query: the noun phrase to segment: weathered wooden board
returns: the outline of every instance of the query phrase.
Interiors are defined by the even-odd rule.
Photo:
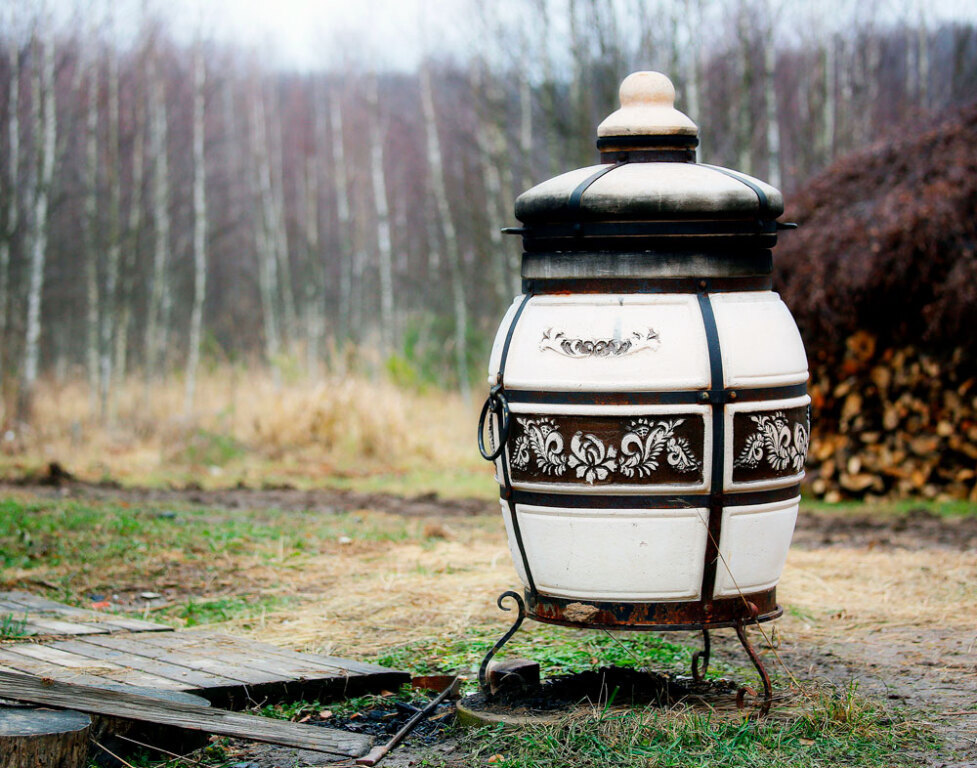
[[[68,708],[84,712],[145,721],[212,733],[312,750],[341,757],[357,757],[366,753],[372,745],[372,738],[329,728],[305,725],[179,702],[160,700],[119,690],[107,690],[27,676],[0,672],[0,696],[29,703]]]
[[[411,680],[409,674],[366,663],[315,654],[300,653],[244,638],[211,632],[189,631],[160,631],[168,627],[112,616],[109,624],[98,613],[63,605],[21,592],[0,592],[0,614],[10,606],[27,611],[34,618],[37,612],[64,617],[67,627],[57,626],[61,619],[36,618],[48,624],[50,635],[60,628],[66,636],[0,646],[0,669],[102,688],[120,684],[164,691],[188,691],[202,696],[215,705],[237,710],[259,702],[349,696],[395,689]]]
[[[165,625],[69,606],[21,591],[2,591],[0,595],[0,614],[9,614],[16,620],[23,620],[25,635],[66,635],[107,634],[117,632],[170,632],[172,628]]]

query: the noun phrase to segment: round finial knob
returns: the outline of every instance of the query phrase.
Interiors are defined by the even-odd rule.
[[[672,108],[674,107],[675,91],[674,86],[668,77],[661,73],[653,71],[641,71],[630,74],[623,80],[619,89],[619,96],[622,107],[627,107],[641,104]]]
[[[698,130],[696,124],[683,113],[674,108],[675,90],[669,78],[662,73],[651,71],[640,71],[631,74],[623,80],[619,91],[621,108],[606,118],[598,127],[598,137],[625,136],[682,135],[697,136]]]

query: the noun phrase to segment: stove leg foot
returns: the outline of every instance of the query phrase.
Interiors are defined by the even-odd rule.
[[[703,640],[703,650],[695,652],[692,657],[691,664],[691,672],[694,683],[702,683],[708,670],[711,653],[711,641],[708,629],[702,628]],[[700,667],[700,659],[701,661],[701,670]]]
[[[490,691],[487,679],[487,669],[492,658],[511,638],[518,630],[526,617],[526,606],[522,596],[518,593],[510,590],[501,594],[496,602],[500,609],[505,611],[512,610],[503,603],[508,598],[512,598],[515,602],[518,610],[518,614],[512,626],[495,644],[484,657],[479,669],[478,678],[480,690],[488,696]]]
[[[764,691],[756,712],[756,717],[765,717],[769,712],[772,700],[772,688],[769,676],[759,656],[748,639],[744,625],[742,621],[736,624],[735,630],[740,641],[749,656],[761,679]],[[737,693],[737,706],[741,708],[745,707],[745,695],[749,693],[756,697],[756,692],[746,687],[741,687]]]

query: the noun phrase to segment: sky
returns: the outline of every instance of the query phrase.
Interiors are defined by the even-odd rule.
[[[484,28],[480,14],[487,12],[519,29],[519,13],[529,4],[518,0],[0,0],[0,25],[8,26],[11,11],[25,20],[46,5],[63,24],[85,24],[92,13],[103,15],[110,2],[115,10],[120,41],[135,36],[144,7],[167,20],[177,37],[189,41],[200,28],[208,38],[257,48],[270,64],[286,69],[308,70],[333,67],[346,57],[374,69],[413,69],[426,50],[434,49],[450,56],[465,56],[486,37],[478,32]],[[766,0],[776,9],[786,37],[809,34],[811,18],[818,16],[818,26],[851,25],[852,12],[863,13],[866,8],[874,8],[879,19],[917,18],[922,12],[929,25],[951,19],[977,21],[976,0],[818,0],[816,6],[808,0]],[[563,19],[568,0],[549,0],[554,28],[552,43],[554,58],[561,59],[559,49],[567,46]],[[622,31],[626,34],[628,16],[639,2],[654,9],[664,0],[604,0],[617,7]],[[714,0],[708,4],[712,13],[723,13],[735,0]]]

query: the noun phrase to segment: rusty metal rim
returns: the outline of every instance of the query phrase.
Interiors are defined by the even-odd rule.
[[[581,629],[589,629],[615,631],[696,631],[709,629],[733,628],[744,620],[730,620],[711,622],[698,622],[678,624],[614,624],[576,623],[566,620],[559,620],[542,617],[533,612],[528,612],[526,617],[537,622],[542,623]],[[758,615],[755,619],[749,619],[749,623],[763,623],[780,618],[783,614],[783,608],[778,605],[776,610],[772,612]]]
[[[673,602],[613,602],[557,597],[525,591],[526,617],[538,622],[584,629],[601,629],[615,631],[695,631],[709,629],[734,627],[741,623],[762,623],[781,617],[784,609],[776,602],[776,587],[767,590],[734,597]],[[603,616],[601,621],[575,621],[564,616],[565,609],[575,604],[594,609],[593,616]],[[645,615],[651,614],[658,620],[644,621],[634,618],[636,614]],[[675,620],[663,621],[662,616],[673,616]]]

